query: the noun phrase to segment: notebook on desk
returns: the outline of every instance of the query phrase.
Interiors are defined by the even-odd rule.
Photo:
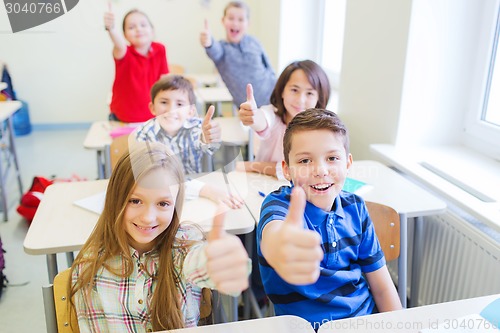
[[[418,331],[421,333],[442,333],[446,332],[461,333],[470,333],[475,332],[479,333],[490,332],[500,332],[500,298],[487,305],[480,313],[474,313],[461,317],[449,319],[444,319],[440,321],[439,325]]]
[[[354,193],[358,195],[361,195],[369,191],[373,188],[373,186],[362,181],[347,177],[345,181],[344,185],[342,189],[343,190],[347,192]]]
[[[74,201],[75,205],[95,213],[99,215],[101,214],[104,207],[104,203],[105,199],[106,191],[103,191],[103,192],[81,199]]]

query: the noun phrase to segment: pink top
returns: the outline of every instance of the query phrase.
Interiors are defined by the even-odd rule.
[[[283,139],[286,128],[286,126],[279,117],[275,114],[276,108],[272,105],[266,105],[259,108],[263,111],[267,121],[268,127],[264,130],[256,133],[260,140],[260,145],[259,150],[254,161],[275,162],[280,162],[284,159],[283,150]]]

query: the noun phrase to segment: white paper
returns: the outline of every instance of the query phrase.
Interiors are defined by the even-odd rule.
[[[106,192],[104,190],[103,192],[81,199],[74,201],[74,204],[82,208],[86,209],[99,215],[101,214],[104,207],[104,204]]]

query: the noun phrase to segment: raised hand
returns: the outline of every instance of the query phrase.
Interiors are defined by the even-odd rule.
[[[246,88],[246,92],[247,98],[246,102],[242,103],[238,112],[239,118],[243,125],[250,126],[256,131],[261,131],[265,129],[267,125],[266,120],[261,110],[258,109],[256,103],[253,92],[253,86],[249,83]]]
[[[263,249],[264,255],[267,261],[287,283],[300,285],[313,283],[317,281],[320,273],[320,262],[323,258],[324,254],[321,248],[321,239],[318,233],[308,229],[304,229],[303,219],[306,202],[305,192],[299,187],[295,187],[292,192],[290,204],[288,213],[284,221],[273,221],[271,225],[266,226],[264,230]]]
[[[248,277],[249,273],[248,266],[248,255],[240,240],[236,236],[226,233],[224,229],[224,221],[225,215],[223,211],[228,208],[218,207],[211,230],[207,236],[208,243],[206,247],[207,264],[207,268],[209,276],[215,283],[217,291],[227,294],[237,294],[248,288]]]
[[[205,143],[221,142],[221,129],[219,123],[212,119],[215,111],[215,108],[212,104],[207,111],[202,123],[203,138]]]
[[[110,31],[114,29],[115,25],[115,18],[113,10],[111,1],[108,1],[108,10],[104,15],[104,25],[106,30]]]
[[[211,46],[212,42],[212,37],[210,32],[208,22],[206,18],[204,21],[204,29],[201,31],[200,36],[200,42],[203,47],[207,48]]]

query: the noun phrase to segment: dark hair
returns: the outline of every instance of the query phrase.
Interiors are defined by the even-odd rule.
[[[291,150],[291,146],[294,133],[302,131],[322,130],[328,130],[338,135],[343,139],[345,151],[348,156],[349,152],[349,136],[347,128],[339,117],[333,112],[325,109],[311,108],[299,113],[292,119],[288,125],[284,135],[283,142],[284,159],[287,164],[289,163],[289,154]]]
[[[190,105],[196,104],[196,98],[194,92],[193,87],[190,81],[181,75],[169,74],[159,79],[152,87],[151,90],[151,102],[154,103],[154,100],[158,93],[162,91],[169,90],[179,90],[187,92]]]
[[[127,19],[129,15],[136,13],[142,14],[147,20],[153,29],[153,25],[150,20],[148,16],[143,12],[137,9],[133,9],[126,13],[123,19],[122,26],[122,31],[125,32],[125,25],[126,19]]]
[[[293,72],[299,69],[303,70],[308,79],[309,82],[318,93],[318,101],[315,107],[325,109],[328,103],[330,95],[330,84],[327,76],[323,69],[318,64],[311,60],[304,60],[302,61],[296,61],[291,63],[283,70],[276,83],[270,99],[271,104],[275,106],[277,109],[276,113],[284,123],[286,123],[285,119],[286,111],[282,95],[286,85],[288,82]]]
[[[223,15],[226,16],[227,10],[234,7],[234,8],[238,8],[243,9],[246,11],[246,16],[248,20],[250,16],[250,9],[248,5],[242,1],[231,1],[225,6],[224,10]]]

